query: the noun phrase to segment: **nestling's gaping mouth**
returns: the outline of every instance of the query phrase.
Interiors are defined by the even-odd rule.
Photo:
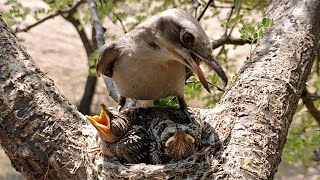
[[[110,117],[109,117],[107,112],[106,107],[104,104],[100,104],[101,110],[100,115],[88,116],[86,116],[87,118],[91,123],[97,130],[99,132],[100,136],[102,139],[103,140],[111,143],[116,141],[117,139],[111,129],[111,122]]]

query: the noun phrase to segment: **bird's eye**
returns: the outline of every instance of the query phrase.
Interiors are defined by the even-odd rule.
[[[181,41],[183,45],[183,46],[188,47],[192,46],[194,42],[195,37],[190,33],[185,31],[185,32],[182,33],[180,39],[181,37]]]

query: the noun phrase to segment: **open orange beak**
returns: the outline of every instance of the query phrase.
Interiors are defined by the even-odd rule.
[[[109,116],[107,111],[107,107],[103,104],[100,104],[101,110],[100,115],[88,116],[86,116],[86,117],[97,130],[98,131],[100,136],[102,139],[102,140],[106,141],[110,143],[117,141],[117,137],[113,134],[111,127],[111,120]]]

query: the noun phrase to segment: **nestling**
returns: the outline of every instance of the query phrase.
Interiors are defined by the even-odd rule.
[[[97,129],[102,140],[101,145],[101,149],[104,155],[110,158],[116,158],[127,163],[144,163],[161,164],[166,163],[172,160],[179,160],[189,156],[198,150],[201,146],[201,129],[193,123],[182,124],[174,122],[171,120],[167,120],[153,119],[151,122],[139,123],[141,125],[134,124],[126,120],[126,118],[121,115],[121,112],[112,111],[102,104],[101,105],[101,112],[100,116],[86,116],[91,122],[93,126]]]
[[[155,100],[169,96],[176,96],[179,101],[180,108],[186,111],[187,105],[184,96],[184,89],[187,68],[197,75],[200,81],[206,89],[210,92],[207,82],[202,71],[196,62],[200,60],[205,62],[210,67],[215,70],[221,79],[227,84],[228,80],[223,70],[212,55],[211,45],[208,37],[196,19],[191,15],[183,10],[175,9],[169,9],[150,18],[122,37],[108,44],[104,45],[100,52],[100,56],[97,62],[96,70],[98,75],[104,75],[112,78],[120,94],[119,105],[119,110],[124,106],[126,98],[131,98],[139,100]]]
[[[150,155],[151,161],[155,164],[161,164],[166,163],[172,160],[179,160],[185,158],[189,156],[195,152],[202,146],[201,139],[201,132],[200,128],[193,123],[183,124],[176,123],[171,120],[159,121],[154,120],[151,125],[148,132],[150,132],[152,140],[150,144],[151,146]]]

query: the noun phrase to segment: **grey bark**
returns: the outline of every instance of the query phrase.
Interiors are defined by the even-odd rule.
[[[148,165],[144,164],[126,165],[88,152],[90,148],[98,145],[92,127],[86,123],[82,116],[61,94],[54,86],[53,82],[45,76],[34,63],[31,58],[23,49],[0,17],[0,141],[11,160],[14,167],[28,178],[71,179],[166,179],[201,179],[217,179],[221,178],[236,179],[272,179],[279,163],[289,127],[299,99],[304,88],[306,80],[311,68],[320,34],[320,2],[316,0],[285,0],[272,1],[267,11],[267,16],[275,19],[275,25],[257,45],[252,59],[247,61],[240,71],[235,81],[226,92],[219,104],[214,109],[198,109],[194,110],[197,122],[201,123],[208,142],[215,144],[218,138],[221,148],[213,146],[203,152],[199,152],[184,160],[163,165]],[[133,109],[126,116],[141,121],[155,117],[170,118],[180,117],[178,110],[167,110],[161,111],[154,109]]]

